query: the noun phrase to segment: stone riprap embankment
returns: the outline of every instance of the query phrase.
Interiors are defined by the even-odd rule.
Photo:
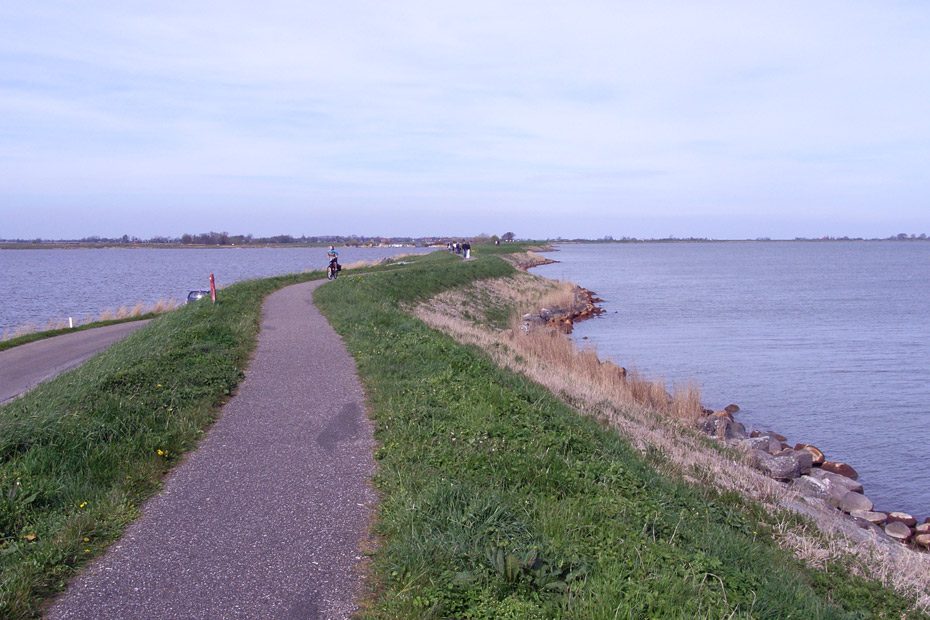
[[[529,313],[522,316],[521,330],[525,333],[536,329],[540,329],[567,334],[571,333],[575,322],[592,318],[604,313],[604,310],[596,305],[601,300],[592,292],[578,286],[575,291],[573,306],[569,308],[554,307],[550,308],[542,308],[538,313]]]
[[[790,446],[785,437],[773,431],[747,430],[744,424],[737,422],[734,416],[739,410],[738,405],[732,404],[720,411],[704,410],[705,416],[697,420],[697,427],[704,433],[745,452],[747,462],[767,476],[792,486],[802,496],[822,503],[827,507],[846,515],[862,528],[873,531],[878,535],[924,550],[930,549],[930,517],[921,525],[915,517],[904,512],[876,510],[873,503],[867,496],[855,470],[846,463],[827,460],[823,452],[814,446],[801,443]]]

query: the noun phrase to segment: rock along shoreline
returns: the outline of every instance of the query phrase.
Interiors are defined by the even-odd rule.
[[[733,416],[741,410],[737,404],[731,404],[720,410],[704,409],[704,415],[694,423],[698,431],[744,453],[748,464],[765,475],[791,488],[803,497],[821,504],[824,509],[845,517],[880,538],[900,543],[924,552],[930,551],[930,516],[920,525],[916,517],[902,511],[878,510],[867,496],[855,469],[845,462],[828,460],[825,454],[815,446],[804,443],[788,444],[786,437],[772,430],[749,430]],[[594,292],[576,286],[574,305],[570,308],[542,308],[539,312],[523,314],[521,330],[525,332],[540,329],[553,333],[571,334],[575,322],[597,317],[606,311],[596,304],[602,301]],[[516,266],[523,271],[542,265],[559,263],[537,255]],[[625,377],[625,369],[621,368],[620,381]]]
[[[827,506],[850,519],[861,528],[874,532],[877,536],[899,542],[924,551],[930,550],[930,517],[920,525],[917,518],[905,512],[878,510],[867,496],[854,468],[847,463],[828,460],[821,450],[811,444],[797,443],[791,448],[784,436],[770,430],[761,431],[757,430],[748,431],[743,423],[736,421],[734,414],[740,410],[736,404],[730,404],[722,410],[715,411],[707,409],[695,425],[701,432],[746,453],[748,463],[765,475],[789,486],[803,497],[821,501]]]

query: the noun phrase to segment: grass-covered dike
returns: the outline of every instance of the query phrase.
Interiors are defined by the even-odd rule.
[[[660,475],[616,433],[583,416],[539,386],[492,363],[487,356],[425,326],[400,308],[475,279],[504,275],[509,266],[492,257],[469,263],[435,260],[405,271],[346,280],[318,290],[316,302],[347,341],[367,388],[381,446],[376,455],[380,468],[376,483],[383,497],[375,533],[382,540],[373,560],[374,585],[365,618],[825,618],[920,617],[904,598],[832,565],[829,572],[809,569],[774,542],[769,514],[737,494],[725,494]]]
[[[356,360],[377,428],[379,472],[375,483],[383,499],[372,531],[378,541],[369,567],[367,595],[361,615],[367,618],[819,618],[922,617],[903,597],[832,565],[828,571],[808,568],[775,543],[769,514],[748,500],[660,474],[616,432],[603,428],[525,377],[501,369],[484,353],[431,329],[405,310],[441,292],[513,273],[513,267],[493,255],[515,247],[480,247],[473,262],[442,252],[413,260],[402,269],[342,278],[317,290],[316,302],[343,337]],[[44,599],[60,590],[80,566],[114,540],[138,513],[136,506],[159,487],[162,476],[197,441],[240,380],[255,340],[263,297],[282,286],[323,275],[314,273],[238,283],[224,290],[219,303],[199,302],[169,313],[86,364],[0,409],[0,618],[36,617]]]

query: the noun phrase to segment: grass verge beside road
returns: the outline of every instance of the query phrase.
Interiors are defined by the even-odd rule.
[[[376,483],[383,497],[375,532],[382,542],[373,555],[371,598],[363,616],[373,618],[797,618],[923,617],[904,597],[848,573],[838,564],[826,571],[808,568],[773,541],[772,516],[736,493],[723,493],[658,474],[622,437],[577,412],[535,383],[498,367],[481,351],[459,344],[404,312],[401,308],[477,279],[502,275],[512,268],[490,257],[467,263],[436,258],[406,271],[348,279],[317,290],[316,302],[347,342],[365,384],[377,426],[379,472]]]
[[[323,277],[322,271],[238,283],[222,290],[216,305],[204,299],[161,315],[146,327],[76,368],[38,386],[34,390],[0,407],[0,619],[37,617],[43,600],[61,589],[80,566],[118,539],[125,526],[138,516],[137,506],[160,488],[162,477],[196,442],[216,416],[218,409],[240,382],[255,342],[264,297],[283,286]],[[392,269],[390,265],[366,270]]]
[[[163,474],[191,447],[214,418],[217,408],[238,384],[255,340],[263,297],[283,285],[307,278],[298,276],[246,282],[227,288],[218,303],[198,302],[161,316],[145,329],[112,346],[108,351],[0,408],[0,618],[25,618],[36,614],[42,598],[59,589],[78,566],[118,538],[124,527],[139,515],[135,507],[158,488]]]

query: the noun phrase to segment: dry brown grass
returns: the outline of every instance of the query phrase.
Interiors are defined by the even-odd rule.
[[[364,260],[359,260],[349,264],[343,265],[343,269],[356,269],[387,264],[403,260],[407,258],[420,256],[420,254],[408,253],[405,253],[387,257],[368,261]]]
[[[69,328],[70,326],[69,321],[65,319],[52,319],[47,322],[42,331],[49,331],[53,330]]]
[[[572,308],[578,299],[578,287],[572,283],[567,281],[551,280],[554,284],[548,288],[543,288],[538,296],[534,296],[528,299],[514,299],[517,303],[516,310],[518,314],[537,312],[543,308]]]
[[[176,299],[172,298],[167,300],[161,299],[150,309],[150,311],[157,314],[175,309],[181,305]],[[132,316],[138,316],[136,313]],[[140,312],[141,315],[144,312]]]
[[[74,326],[100,321],[108,321],[136,317],[151,313],[157,314],[169,311],[179,307],[180,303],[175,298],[158,300],[155,304],[149,305],[138,302],[130,308],[124,305],[116,309],[105,309],[96,317],[74,320]],[[44,328],[40,329],[33,323],[28,323],[13,329],[9,328],[5,329],[0,341],[5,341],[14,338],[39,332],[70,328],[71,324],[68,319],[51,319],[46,322]]]
[[[501,258],[519,269],[524,270],[533,266],[555,262],[532,251],[518,252],[500,255]]]
[[[100,321],[124,319],[141,316],[145,314],[157,314],[169,311],[177,308],[180,304],[175,298],[169,299],[160,299],[154,304],[150,305],[146,305],[141,302],[137,302],[133,307],[121,306],[115,310],[111,309],[107,309],[101,312],[97,319]]]
[[[33,322],[29,322],[14,329],[11,337],[14,338],[31,334],[35,333],[40,330]]]
[[[695,385],[676,386],[671,395],[662,381],[644,379],[632,370],[621,380],[619,367],[609,361],[601,361],[593,349],[577,350],[573,342],[561,334],[538,330],[525,334],[518,329],[496,330],[461,315],[464,299],[485,299],[489,304],[508,300],[519,312],[540,310],[551,297],[565,294],[565,285],[522,273],[517,276],[482,282],[460,291],[447,292],[411,310],[417,317],[462,343],[481,347],[501,366],[521,373],[546,387],[582,413],[593,416],[626,437],[657,469],[695,484],[736,491],[764,505],[773,514],[792,512],[812,517],[805,526],[788,525],[788,519],[776,534],[777,541],[813,567],[823,567],[838,561],[857,574],[914,597],[920,610],[930,611],[930,555],[915,552],[897,543],[889,544],[860,529],[829,507],[802,499],[791,488],[762,475],[743,463],[743,455],[697,433],[690,424],[701,412],[700,394]]]

